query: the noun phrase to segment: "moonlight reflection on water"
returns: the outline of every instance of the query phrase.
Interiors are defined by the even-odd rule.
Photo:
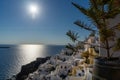
[[[20,52],[22,57],[24,54],[24,58],[25,57],[29,60],[26,62],[31,61],[32,61],[36,59],[36,57],[40,56],[41,57],[45,57],[47,55],[43,54],[45,50],[45,46],[41,45],[21,45],[19,48],[19,54]]]
[[[7,49],[1,48],[0,49],[0,80],[5,80],[13,75],[18,73],[19,72],[20,72],[22,64],[23,65],[25,65],[35,60],[37,59],[35,58],[42,57],[51,56],[52,54],[52,56],[56,54],[59,54],[62,48],[65,48],[62,46],[54,46],[48,45],[50,46],[46,45],[30,45],[32,44],[28,45],[29,44],[25,45],[7,45],[11,47],[9,48],[5,48]],[[6,44],[5,46],[7,46]]]

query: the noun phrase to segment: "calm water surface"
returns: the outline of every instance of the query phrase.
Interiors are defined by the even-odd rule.
[[[63,50],[64,46],[59,46],[43,45],[0,45],[0,47],[3,46],[8,46],[11,48],[0,48],[0,80],[4,80],[15,74],[17,74],[20,70],[22,65],[26,65],[25,64],[29,63],[34,60],[38,57],[44,57],[53,55],[61,53],[60,52],[62,48]]]

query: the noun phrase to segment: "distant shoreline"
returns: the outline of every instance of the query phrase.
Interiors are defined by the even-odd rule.
[[[1,48],[11,48],[9,47],[0,47]]]

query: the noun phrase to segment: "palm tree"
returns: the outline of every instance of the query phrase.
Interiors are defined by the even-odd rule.
[[[110,50],[113,49],[117,51],[120,50],[120,38],[116,38],[116,34],[115,30],[120,30],[120,23],[114,26],[110,27],[109,24],[109,19],[115,18],[119,13],[120,15],[120,5],[117,5],[117,7],[114,3],[118,0],[89,0],[89,4],[90,4],[89,8],[82,7],[82,6],[73,2],[72,1],[72,5],[73,5],[89,19],[90,19],[90,20],[92,24],[93,25],[88,25],[88,24],[81,20],[78,21],[78,20],[73,23],[79,26],[79,27],[84,29],[87,30],[92,31],[90,32],[98,33],[100,38],[100,46],[98,47],[105,48],[107,52],[107,58],[111,58],[111,54],[113,53],[110,53]],[[114,45],[112,45],[111,46],[110,41],[114,42]],[[116,41],[118,42],[115,42]]]

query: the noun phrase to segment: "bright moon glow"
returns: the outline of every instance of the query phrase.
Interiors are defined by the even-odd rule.
[[[23,55],[25,55],[23,56],[27,58],[28,59],[23,62],[30,62],[34,60],[39,56],[41,57],[45,57],[47,55],[43,54],[44,52],[45,47],[42,45],[31,45],[25,44],[27,45],[21,45],[19,48],[20,51],[18,52]]]
[[[30,5],[29,6],[29,12],[33,19],[36,18],[37,14],[38,16],[39,10],[39,9],[37,5],[36,4],[32,4]]]

